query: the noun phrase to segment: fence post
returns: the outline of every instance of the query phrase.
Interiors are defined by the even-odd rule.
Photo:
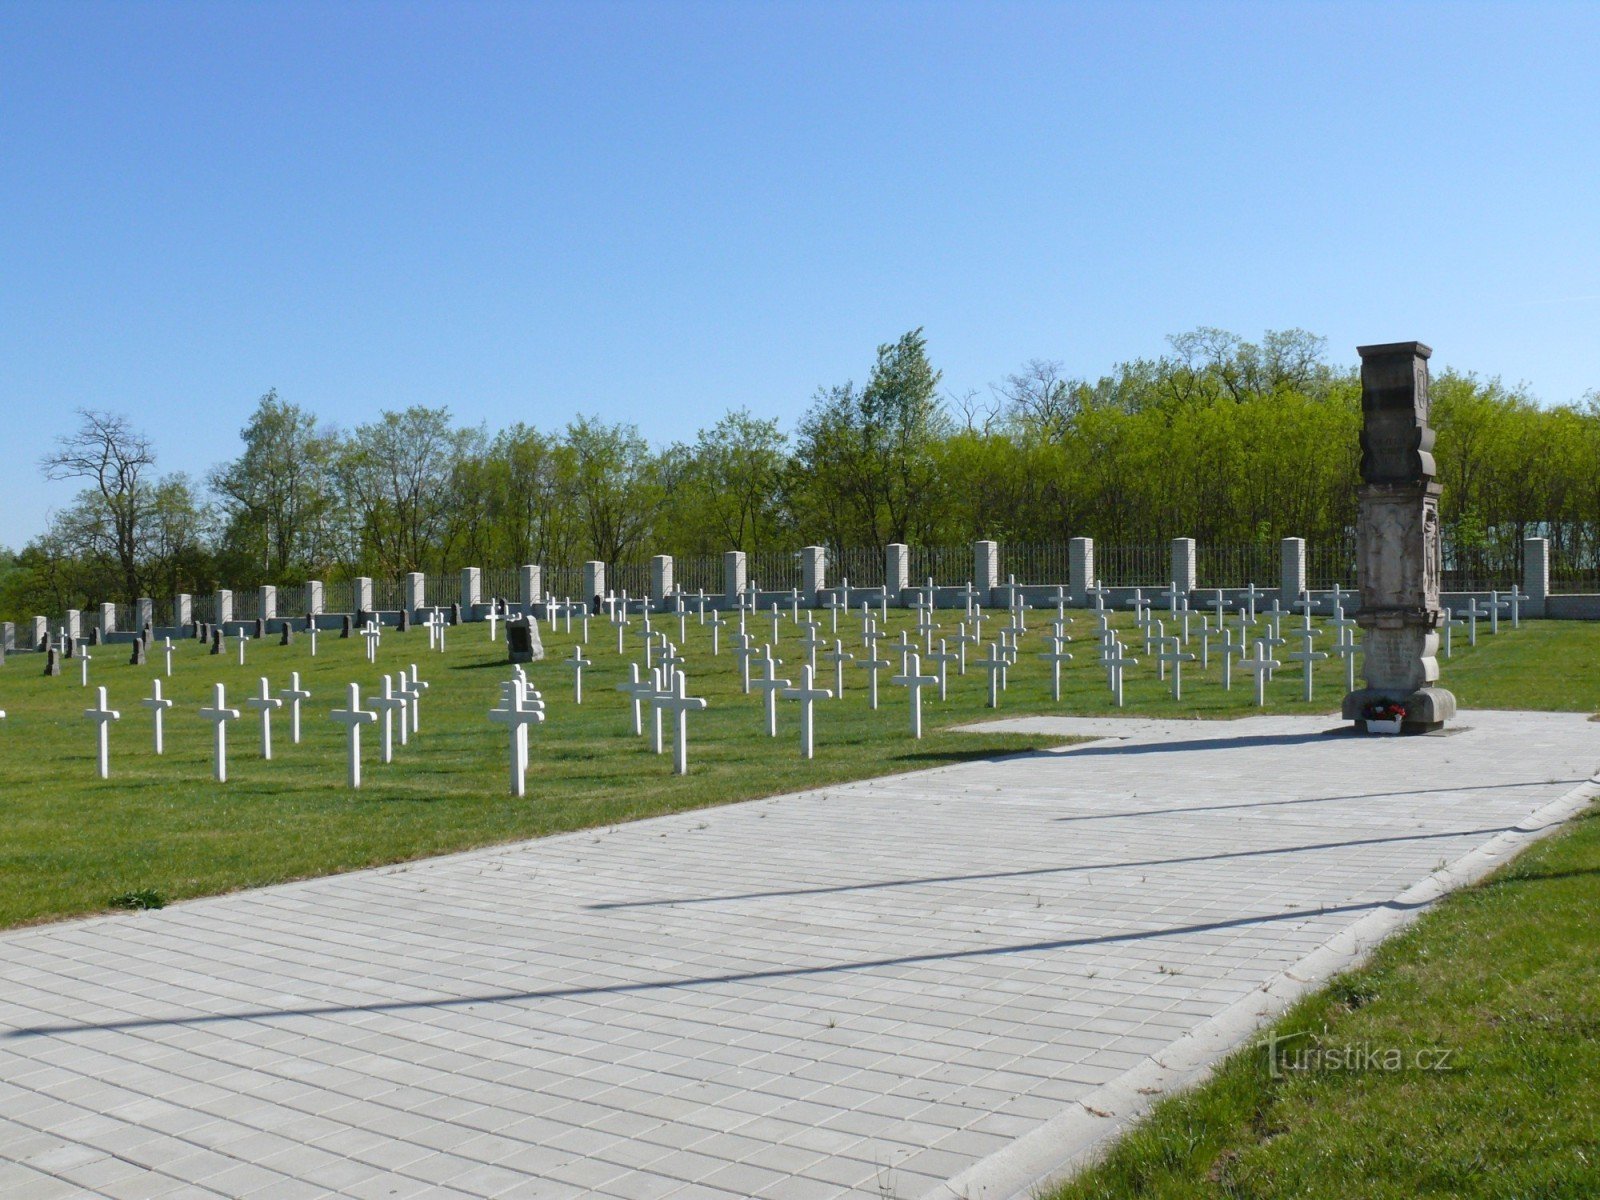
[[[650,559],[651,575],[651,592],[656,610],[665,611],[668,597],[674,590],[674,561],[672,555],[656,555]]]
[[[984,604],[990,604],[992,590],[999,586],[1000,567],[998,542],[991,540],[979,540],[974,543],[974,560],[973,583]]]
[[[909,549],[905,544],[893,543],[886,546],[885,559],[885,590],[887,603],[899,606],[902,602],[903,593],[909,586]]]
[[[1301,593],[1307,591],[1307,558],[1306,543],[1303,538],[1290,537],[1281,540],[1280,605],[1286,609],[1300,599]]]
[[[319,580],[309,580],[306,585],[307,613],[312,616],[321,615],[324,610],[325,601],[324,582]]]
[[[190,626],[193,620],[192,594],[181,593],[174,596],[173,616],[175,625],[180,628]]]
[[[355,577],[352,595],[353,599],[353,605],[357,615],[373,612],[373,586],[371,577]]]
[[[533,606],[541,600],[542,571],[538,564],[524,564],[519,569],[519,602],[525,614],[532,614]]]
[[[1189,595],[1194,592],[1196,585],[1196,544],[1194,538],[1172,538],[1171,547],[1171,582],[1182,595]]]
[[[1524,538],[1523,589],[1529,598],[1530,616],[1546,616],[1549,593],[1549,539],[1538,537]]]
[[[461,570],[461,597],[460,602],[464,620],[475,619],[477,606],[481,603],[481,570],[477,567],[466,567]]]
[[[99,626],[102,638],[116,631],[116,606],[114,602],[103,602],[100,606]]]
[[[262,585],[259,589],[259,606],[258,617],[265,621],[275,619],[277,615],[276,610],[276,604],[277,588],[272,585]]]
[[[747,560],[745,551],[731,550],[724,553],[724,595],[730,605],[737,605],[747,584]]]
[[[136,632],[142,635],[144,630],[148,627],[153,627],[154,607],[153,599],[148,597],[139,597],[136,606]]]
[[[606,565],[603,561],[592,560],[584,563],[582,571],[583,587],[583,602],[595,606],[606,591]]]
[[[229,589],[220,589],[214,594],[215,624],[221,629],[233,620],[233,592]]]
[[[1089,589],[1095,586],[1095,548],[1093,538],[1075,537],[1068,541],[1068,589],[1070,602],[1079,606],[1087,606],[1089,602]]]
[[[818,594],[826,588],[826,549],[821,546],[808,546],[801,549],[802,583],[801,590],[806,604],[813,607],[816,603]]]
[[[404,581],[404,603],[414,621],[419,619],[419,614],[426,606],[426,576],[424,572],[407,572]]]
[[[34,616],[32,620],[32,645],[35,650],[43,651],[47,646],[49,638],[48,620],[43,616]]]

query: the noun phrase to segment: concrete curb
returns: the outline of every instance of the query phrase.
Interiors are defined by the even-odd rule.
[[[1531,845],[1551,835],[1600,796],[1600,778],[1594,776],[1526,816],[1517,825],[1434,872],[1351,925],[1252,994],[1205,1021],[1160,1053],[1092,1092],[1047,1123],[924,1194],[919,1200],[1026,1200],[1063,1181],[1102,1155],[1161,1098],[1203,1082],[1214,1066],[1300,998],[1320,988],[1332,976],[1359,964],[1378,943],[1406,926],[1449,892],[1479,881]]]

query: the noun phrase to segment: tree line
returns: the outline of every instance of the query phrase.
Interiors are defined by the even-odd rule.
[[[820,388],[794,430],[736,407],[689,440],[653,448],[633,425],[580,414],[562,428],[463,426],[446,407],[409,406],[344,431],[270,390],[242,428],[240,453],[201,480],[159,472],[152,442],[124,416],[88,409],[40,465],[45,477],[83,481],[79,495],[19,552],[0,552],[0,610],[9,620],[102,602],[324,579],[525,563],[634,562],[657,552],[685,556],[826,546],[959,545],[984,536],[1005,543],[1054,543],[1079,534],[1126,546],[1191,535],[1203,544],[1250,546],[1298,535],[1320,544],[1349,542],[1356,517],[1360,383],[1357,366],[1330,363],[1324,339],[1299,330],[1269,331],[1257,343],[1209,327],[1170,337],[1164,354],[1122,363],[1098,379],[1071,378],[1056,361],[1034,360],[982,393],[945,393],[920,329],[879,347],[864,380]],[[1600,530],[1600,393],[1552,408],[1497,380],[1444,370],[1432,382],[1448,563],[1485,572],[1513,570],[1524,535],[1549,535],[1556,563],[1592,572]]]

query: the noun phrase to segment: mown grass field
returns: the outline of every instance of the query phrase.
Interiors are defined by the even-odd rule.
[[[990,715],[983,672],[951,677],[947,701],[924,692],[925,738],[909,738],[907,694],[880,678],[880,710],[867,707],[865,671],[849,666],[845,696],[818,707],[815,760],[799,759],[795,705],[781,705],[779,738],[766,737],[759,695],[741,695],[729,627],[714,658],[708,630],[690,616],[684,646],[691,694],[706,696],[711,706],[690,718],[690,775],[679,777],[632,732],[627,698],[613,689],[640,653],[636,617],[622,658],[611,626],[592,622],[583,706],[573,703],[570,672],[561,665],[578,636],[544,631],[547,659],[529,671],[548,704],[548,721],[532,730],[528,796],[519,801],[508,794],[505,731],[486,718],[510,669],[482,623],[451,630],[444,655],[428,651],[425,631],[386,632],[376,666],[366,663],[362,641],[322,634],[315,659],[304,636],[282,648],[274,637],[250,645],[242,668],[232,651],[213,657],[192,640],[180,643],[164,693],[176,703],[166,716],[166,756],[152,753],[150,713],[138,704],[164,666],[158,650],[144,667],[131,667],[123,644],[93,650],[89,690],[81,686],[75,661],[57,679],[42,676],[42,656],[14,654],[0,672],[0,797],[6,828],[0,843],[0,926],[102,910],[117,896],[144,891],[170,901],[876,775],[1028,750],[1060,739],[950,730]],[[1530,622],[1457,652],[1445,675],[1465,706],[1594,709],[1600,700],[1600,625]],[[390,766],[378,764],[376,732],[365,733],[365,785],[358,793],[346,789],[344,731],[328,718],[352,680],[374,695],[380,674],[416,662],[431,686],[422,706],[422,733]],[[1090,643],[1064,668],[1062,700],[1051,702],[1048,666],[1037,659],[1048,613],[1035,612],[997,715],[1116,713]],[[302,745],[290,745],[285,715],[275,718],[273,762],[262,761],[252,713],[230,728],[229,780],[220,786],[211,779],[211,726],[197,715],[219,681],[237,708],[265,674],[275,693],[293,669],[314,696],[304,709]],[[1125,712],[1217,719],[1256,712],[1248,676],[1224,692],[1215,655],[1208,671],[1186,666],[1183,701],[1174,702],[1147,660],[1128,674]],[[1343,667],[1334,659],[1318,665],[1316,699],[1303,704],[1299,668],[1286,666],[1269,687],[1269,712],[1331,711],[1343,693]],[[112,777],[95,778],[93,728],[81,713],[93,700],[93,685],[104,685],[123,718],[112,727]],[[776,652],[791,679],[800,654],[796,629],[785,619]],[[847,616],[838,631],[860,657],[859,616]],[[892,612],[889,641],[912,624],[909,614]],[[769,620],[748,623],[757,640],[771,639]],[[655,621],[677,639],[677,620]],[[1077,612],[1078,637],[1093,622]]]

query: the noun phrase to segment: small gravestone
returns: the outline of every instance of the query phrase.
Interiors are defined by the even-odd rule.
[[[150,622],[146,622],[143,628],[143,636],[147,646],[153,643],[153,624]]]
[[[64,657],[69,660],[75,657],[77,648],[77,639],[71,635],[67,635],[62,641],[64,652]]]
[[[37,652],[47,652],[50,648],[50,640],[48,630],[40,639],[38,644],[35,648]]]
[[[452,603],[450,609],[449,624],[452,626],[457,626],[461,624],[462,618],[462,608],[458,601],[457,603]]]
[[[542,641],[535,621],[528,619],[509,619],[506,628],[508,651],[508,660],[512,663],[524,663],[543,660],[544,654]]]
[[[340,639],[348,639],[352,636],[353,626],[353,622],[350,614],[343,614],[341,618],[340,635]]]
[[[101,629],[97,626],[92,626],[89,632],[88,639],[88,645],[91,647],[97,647],[101,645],[102,641]]]
[[[197,619],[191,623],[191,633],[194,640],[203,642],[205,640],[204,629],[204,624]]]
[[[294,632],[290,621],[286,620],[282,623],[280,639],[280,646],[289,646],[293,644],[294,636]]]
[[[305,630],[309,632],[315,626],[315,614],[308,612],[305,618]]]
[[[211,643],[210,654],[219,656],[222,652],[222,631],[214,627],[211,631]]]
[[[46,653],[46,664],[44,674],[48,676],[60,676],[62,672],[61,651],[55,647],[50,647]]]
[[[266,635],[266,624],[265,620],[261,618],[257,618],[254,622],[253,637],[258,640],[264,639]]]
[[[397,627],[398,632],[403,633],[408,632],[411,626],[411,613],[409,609],[403,607],[400,612]]]
[[[131,666],[141,666],[146,665],[146,642],[143,636],[134,638],[132,646],[132,653],[129,660]]]

